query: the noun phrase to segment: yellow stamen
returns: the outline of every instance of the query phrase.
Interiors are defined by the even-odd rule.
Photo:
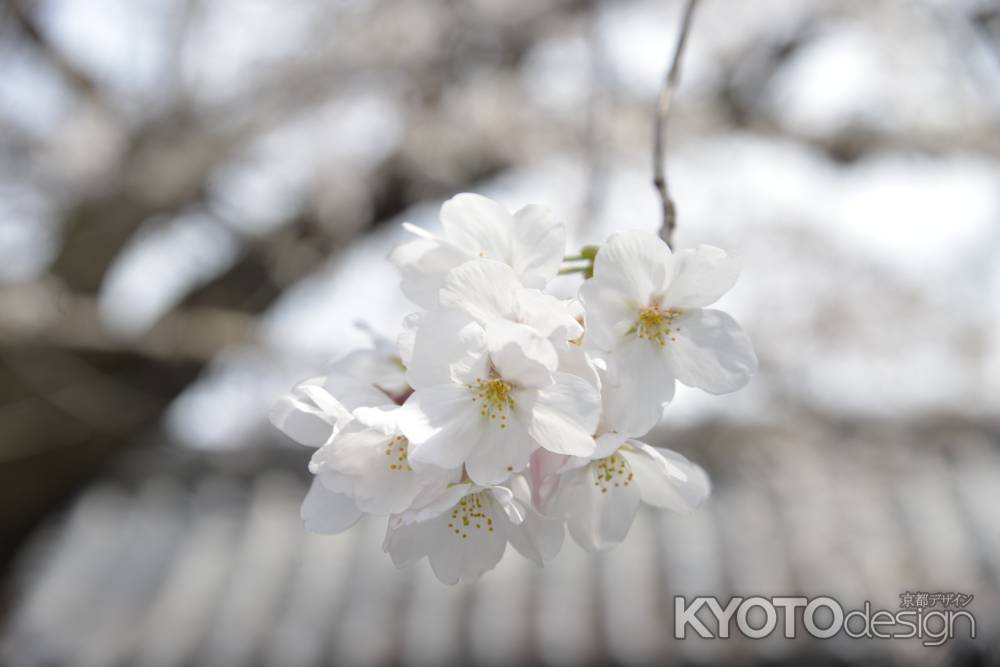
[[[628,486],[632,483],[633,475],[624,457],[617,453],[608,457],[593,462],[591,468],[595,479],[594,486],[600,488],[602,493],[606,493],[610,487]]]
[[[395,436],[394,443],[390,442],[384,452],[385,456],[390,458],[388,469],[392,471],[403,471],[412,472],[413,470],[408,461],[408,441],[402,436]],[[393,444],[396,445],[396,455],[393,461]]]
[[[505,428],[506,411],[513,408],[515,403],[512,395],[513,387],[510,383],[498,378],[484,381],[478,378],[473,384],[466,385],[473,393],[472,401],[479,402],[481,416],[490,420],[500,419],[500,427]]]
[[[481,493],[477,493],[462,498],[453,508],[450,514],[452,521],[447,525],[454,535],[465,539],[473,529],[481,530],[485,527],[489,533],[494,531],[492,513]]]
[[[680,329],[674,326],[674,320],[684,313],[681,309],[670,308],[665,310],[656,304],[645,308],[640,311],[638,320],[633,328],[638,337],[656,343],[662,347],[666,345],[667,339],[674,341],[677,339],[672,334]]]

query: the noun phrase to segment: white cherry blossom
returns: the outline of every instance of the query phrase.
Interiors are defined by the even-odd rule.
[[[469,482],[454,484],[442,492],[421,498],[413,509],[390,518],[383,547],[397,567],[405,568],[426,557],[437,578],[444,583],[473,582],[485,572],[495,567],[505,552],[508,541],[523,555],[540,565],[558,552],[562,544],[564,531],[562,522],[543,517],[526,502],[527,486],[523,479],[511,478],[512,486],[520,491],[515,491],[509,486],[480,486]]]
[[[307,447],[318,448],[325,444],[345,425],[353,418],[350,411],[338,401],[332,397],[324,387],[326,377],[318,377],[305,380],[294,387],[289,393],[278,398],[270,409],[269,418],[272,424],[292,440]]]
[[[674,395],[675,381],[716,394],[732,392],[745,385],[758,366],[750,340],[736,322],[725,312],[707,308],[732,287],[739,273],[736,264],[723,250],[706,245],[672,254],[667,245],[654,234],[634,231],[615,234],[596,254],[593,278],[584,282],[579,295],[585,309],[586,343],[607,356],[609,383],[627,389],[620,397],[630,402],[631,419],[627,431],[647,430],[658,421],[663,407]]]
[[[388,258],[400,271],[402,278],[401,287],[404,294],[420,307],[431,309],[437,307],[440,288],[448,271],[471,259],[481,257],[503,262],[512,268],[524,286],[542,288],[557,274],[565,249],[565,228],[546,207],[528,205],[511,214],[501,204],[480,195],[464,193],[455,196],[442,206],[440,218],[444,233],[443,237],[434,236],[415,226],[405,225],[407,229],[420,237],[396,247]]]
[[[361,511],[379,516],[402,512],[409,508],[421,493],[429,490],[442,489],[461,479],[461,467],[450,470],[412,463],[409,459],[410,442],[399,431],[396,419],[399,409],[358,408],[355,413],[355,419],[315,453],[310,463],[310,471],[318,477],[326,489],[349,496]]]
[[[272,407],[269,416],[272,423],[293,440],[309,447],[320,447],[353,418],[352,411],[359,407],[372,407],[400,403],[409,395],[410,389],[405,380],[405,368],[395,345],[390,341],[369,330],[365,324],[358,324],[371,335],[374,348],[353,350],[330,365],[327,375],[311,378],[299,383],[287,394],[279,398]]]
[[[358,322],[357,327],[368,333],[373,343],[373,348],[354,350],[335,362],[331,368],[331,373],[343,375],[372,386],[388,395],[397,403],[401,403],[409,393],[410,389],[405,380],[405,368],[395,341],[386,338],[371,330],[366,323]]]
[[[440,294],[440,306],[461,310],[485,327],[499,319],[529,328],[540,339],[548,340],[551,344],[537,354],[547,356],[554,368],[556,351],[568,348],[570,341],[579,338],[583,333],[583,328],[570,311],[569,303],[535,289],[523,287],[512,268],[502,263],[485,259],[480,259],[463,263],[446,274]]]
[[[478,484],[489,485],[501,482],[512,472],[523,471],[533,450],[539,446],[558,453],[588,456],[594,448],[592,437],[600,411],[599,391],[580,377],[556,371],[557,359],[538,358],[538,335],[528,327],[498,318],[484,327],[459,311],[437,311],[425,315],[413,338],[407,378],[415,390],[399,414],[400,429],[414,446],[409,456],[413,461],[449,468],[464,464],[469,477]]]
[[[606,434],[598,439],[598,448],[591,459],[572,457],[557,457],[541,451],[531,463],[542,471],[536,478],[536,500],[546,515],[565,517],[571,537],[586,551],[599,551],[613,547],[625,539],[641,502],[654,507],[685,513],[700,505],[710,493],[710,483],[703,469],[672,450],[653,447],[635,440],[626,440],[617,434]]]
[[[385,381],[394,377],[384,370],[390,367],[384,363],[386,357],[378,349],[374,351],[356,351],[333,364],[331,375],[312,378],[300,383],[288,394],[279,398],[273,406],[269,416],[272,423],[287,436],[300,444],[323,451],[346,428],[350,428],[355,421],[354,410],[388,409],[396,405],[392,397],[373,383],[377,378]],[[307,530],[320,533],[339,533],[355,524],[362,514],[353,497],[327,485],[319,477],[314,480],[302,506],[301,515]],[[386,383],[399,390],[399,380]],[[371,369],[384,369],[372,375]]]

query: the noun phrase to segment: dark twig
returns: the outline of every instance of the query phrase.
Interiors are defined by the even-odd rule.
[[[689,32],[694,10],[698,0],[687,0],[684,8],[673,57],[658,99],[654,124],[653,155],[653,183],[661,199],[663,218],[659,236],[672,247],[672,239],[676,224],[676,209],[670,194],[665,174],[666,126],[674,95],[680,79],[681,63]]]

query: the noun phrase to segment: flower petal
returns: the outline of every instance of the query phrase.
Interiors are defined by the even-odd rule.
[[[400,569],[409,567],[425,557],[432,550],[434,542],[440,537],[435,530],[441,521],[433,519],[425,522],[415,523],[399,523],[389,520],[382,550],[388,553],[394,565]]]
[[[675,387],[673,371],[664,348],[655,342],[633,336],[621,345],[610,359],[611,364],[608,376],[602,384],[603,422],[607,429],[631,436],[640,436],[652,429],[660,420],[664,406],[673,399]]]
[[[338,373],[332,373],[324,378],[321,386],[310,383],[302,383],[297,389],[307,395],[312,401],[331,414],[338,413],[341,408],[352,411],[360,407],[373,407],[394,405],[391,397],[371,383]]]
[[[567,475],[571,477],[567,500],[567,524],[571,535],[580,547],[588,551],[601,551],[612,547],[624,540],[633,522],[640,500],[638,484],[608,481],[602,476],[596,463]]]
[[[572,343],[564,349],[558,350],[560,371],[574,375],[583,379],[596,388],[601,388],[601,379],[593,358],[589,355],[583,347]]]
[[[390,406],[364,407],[356,409],[353,413],[355,422],[359,425],[379,432],[387,436],[398,435],[399,431],[398,424],[398,415],[399,407],[394,404]]]
[[[410,454],[411,461],[447,468],[454,468],[461,465],[479,441],[482,421],[479,409],[469,389],[462,385],[446,384],[417,390],[406,402],[399,412],[399,425],[402,432],[413,445]]]
[[[534,387],[548,385],[552,380],[552,373],[558,366],[558,356],[552,343],[529,326],[504,320],[495,320],[486,325],[486,335],[491,361],[503,379],[525,387]]]
[[[615,453],[620,447],[628,439],[627,435],[614,432],[608,432],[601,435],[595,439],[596,443],[595,451],[592,455],[592,459],[599,459],[608,457]]]
[[[650,297],[663,292],[672,278],[675,270],[674,262],[669,247],[655,234],[638,231],[626,231],[612,235],[596,254],[594,266],[594,278],[617,290],[642,306],[649,305]]]
[[[389,261],[395,265],[401,274],[401,289],[405,296],[420,307],[431,309],[438,307],[439,292],[445,276],[448,271],[474,256],[463,250],[443,241],[432,239],[418,239],[400,244],[389,254]]]
[[[320,447],[326,443],[334,433],[335,425],[335,419],[317,407],[292,395],[287,395],[279,398],[272,407],[269,414],[269,418],[272,424],[293,440],[308,447]]]
[[[540,566],[558,554],[563,543],[565,530],[563,519],[543,516],[531,505],[531,492],[524,476],[518,475],[510,479],[509,484],[515,496],[515,501],[523,507],[524,519],[518,526],[511,523],[507,526],[507,535],[510,542],[520,554]]]
[[[530,458],[527,476],[531,487],[531,501],[534,507],[544,514],[552,514],[554,509],[552,503],[553,497],[558,489],[559,477],[558,473],[569,459],[566,455],[556,454],[540,448],[535,450]]]
[[[695,248],[681,250],[674,255],[677,266],[676,274],[669,286],[662,304],[669,307],[688,308],[703,308],[713,303],[730,290],[735,283],[739,274],[739,264],[722,249],[707,245],[700,245]]]
[[[468,455],[465,465],[466,472],[473,482],[483,486],[499,484],[507,479],[512,472],[519,472],[527,466],[531,453],[537,446],[518,419],[508,419],[504,424],[504,429],[494,419],[482,424],[482,429],[474,450]]]
[[[593,453],[595,445],[592,435],[596,428],[600,413],[600,395],[596,388],[581,378],[565,373],[554,373],[554,384],[537,389],[519,390],[515,399],[516,412],[522,419],[527,418],[527,430],[540,446],[553,452],[575,456],[589,456]]]
[[[610,281],[595,277],[584,282],[579,291],[579,298],[585,309],[585,345],[606,351],[612,351],[638,319],[640,311],[646,304],[624,293],[618,285]]]
[[[392,517],[390,522],[394,525],[425,522],[450,510],[465,496],[475,492],[482,488],[468,482],[454,482],[442,488],[436,486],[423,488],[414,501],[412,508]]]
[[[352,499],[348,496],[330,491],[318,479],[314,479],[301,508],[301,514],[306,530],[316,533],[330,534],[343,532],[355,524],[362,515]]]
[[[652,447],[643,443],[633,441],[620,450],[620,454],[627,460],[633,473],[641,495],[642,501],[650,505],[683,513],[689,512],[700,504],[709,496],[711,488],[709,478],[703,469],[672,450]]]
[[[743,388],[757,369],[758,362],[749,338],[732,317],[723,312],[710,309],[697,309],[685,313],[675,320],[676,328],[675,338],[668,342],[666,347],[670,368],[678,380],[686,385],[699,388],[711,394],[723,394]]]
[[[382,433],[354,422],[341,431],[332,442],[316,451],[310,460],[309,469],[313,474],[334,470],[344,475],[356,475],[364,473],[368,469],[369,461],[357,455],[365,450],[374,451],[383,450],[394,441],[395,436]],[[328,484],[328,488],[337,491],[347,491]]]
[[[557,273],[565,254],[566,228],[554,215],[550,209],[536,205],[528,205],[518,210],[514,215],[511,264],[525,285],[529,287],[543,288]]]
[[[522,287],[514,271],[507,265],[497,261],[486,259],[475,259],[464,263],[448,272],[445,278],[440,294],[440,302],[443,307],[452,308],[463,311],[483,325],[495,319],[508,317],[514,310],[516,291]]]
[[[513,219],[509,212],[499,203],[480,195],[462,192],[443,204],[440,216],[441,222],[448,240],[475,256],[483,256],[499,261],[508,262],[511,254],[511,239],[513,224]]]
[[[544,337],[549,338],[565,347],[567,342],[578,338],[583,334],[583,328],[569,310],[569,302],[557,298],[534,289],[521,288],[517,290],[512,320],[529,325]]]
[[[406,373],[407,381],[415,390],[454,382],[465,382],[485,375],[488,362],[485,331],[465,314],[454,310],[436,310],[411,316],[407,321],[407,327],[414,327],[411,341],[410,360]]]
[[[405,369],[401,362],[399,351],[392,342],[382,338],[369,330],[375,344],[375,349],[357,349],[345,355],[332,364],[329,373],[350,377],[372,386],[388,395],[396,395],[408,392],[409,388],[405,381]]]
[[[506,486],[498,485],[489,486],[487,490],[497,504],[503,511],[509,521],[515,525],[519,525],[524,521],[525,515],[523,505],[515,500],[514,495],[512,490]]]
[[[480,517],[469,517],[468,526],[462,520],[462,511],[454,519],[450,513],[434,520],[435,539],[428,554],[431,567],[438,579],[447,584],[462,582],[469,583],[475,581],[485,572],[495,567],[502,557],[507,543],[505,514],[490,494],[482,493],[475,497],[481,500]],[[449,528],[449,522],[455,526]]]
[[[323,472],[322,480],[332,490],[350,495],[363,512],[384,515],[402,512],[411,507],[419,494],[428,486],[443,488],[460,477],[460,471],[431,468],[414,469],[407,460],[408,441],[399,436],[389,436],[367,429],[347,429],[339,435],[332,445],[321,450],[314,457],[310,468]]]
[[[397,338],[396,343],[402,365],[406,368],[412,365],[415,343],[416,345],[416,335],[427,313],[423,311],[419,312],[411,313],[404,317],[402,325],[402,331]]]

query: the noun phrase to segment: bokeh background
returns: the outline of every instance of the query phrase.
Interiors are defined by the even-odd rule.
[[[603,556],[588,556],[571,544],[543,571],[512,553],[477,585],[450,588],[437,584],[426,565],[398,573],[380,550],[382,525],[365,522],[339,538],[305,535],[298,518],[309,456],[266,425],[273,397],[353,348],[371,345],[371,331],[393,338],[408,310],[384,255],[401,239],[404,219],[433,229],[442,199],[474,189],[508,204],[547,203],[568,223],[574,247],[622,228],[657,229],[660,210],[651,182],[651,113],[673,44],[682,4],[665,0],[7,0],[0,13],[0,663],[16,666],[105,665],[668,664],[1000,664],[1000,5],[986,0],[705,0],[698,7],[669,131],[668,173],[679,211],[678,245],[716,244],[741,257],[742,279],[722,304],[751,332],[762,368],[747,390],[720,398],[682,390],[651,442],[676,448],[711,471],[716,491],[705,507],[689,517],[641,514],[627,543]],[[672,640],[673,595],[836,594],[844,603],[896,609],[904,591],[970,592],[980,637],[928,650],[914,640]],[[555,288],[570,295],[578,278],[567,275]]]

